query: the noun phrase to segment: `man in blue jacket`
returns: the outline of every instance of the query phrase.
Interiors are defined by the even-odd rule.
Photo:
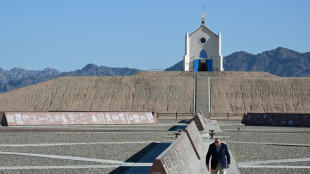
[[[209,161],[211,156],[212,156],[211,161],[211,174],[217,174],[218,170],[220,173],[221,174],[226,174],[226,169],[230,167],[230,155],[227,144],[221,143],[221,140],[218,138],[216,138],[214,142],[209,147],[206,157],[206,163],[208,170],[209,168]]]

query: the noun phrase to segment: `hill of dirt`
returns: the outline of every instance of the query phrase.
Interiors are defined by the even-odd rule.
[[[8,92],[0,95],[0,111],[153,111],[161,113],[188,113],[195,112],[195,108],[198,103],[193,100],[201,94],[195,92],[197,83],[197,79],[204,80],[210,79],[210,92],[203,90],[206,97],[210,96],[211,108],[211,113],[232,113],[255,112],[310,112],[310,82],[309,78],[295,78],[279,77],[263,72],[200,72],[196,73],[176,72],[141,72],[132,76],[85,76],[81,77],[77,76],[67,76]],[[200,103],[203,107],[205,103]]]
[[[3,111],[141,111],[170,112],[193,112],[193,77],[149,77],[133,76],[113,77],[109,76],[99,77],[77,77],[69,76],[67,77],[62,77],[52,80],[5,93],[0,95],[0,110]]]

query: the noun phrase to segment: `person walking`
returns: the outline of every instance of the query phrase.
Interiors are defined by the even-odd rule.
[[[230,154],[228,148],[228,147],[224,142],[223,144],[219,138],[215,138],[215,139],[214,143],[210,144],[206,157],[206,164],[208,171],[209,169],[209,164],[210,158],[212,155],[211,162],[211,174],[217,174],[219,170],[220,174],[226,174],[226,170],[230,167]]]

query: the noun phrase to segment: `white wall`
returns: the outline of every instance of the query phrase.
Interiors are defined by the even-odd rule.
[[[204,26],[201,26],[201,27],[190,35],[189,34],[189,39],[186,39],[187,42],[189,41],[190,42],[185,44],[188,50],[187,53],[184,57],[184,62],[190,61],[189,62],[189,66],[187,68],[185,62],[184,64],[184,71],[193,71],[193,60],[199,58],[199,55],[202,49],[203,49],[207,52],[208,58],[213,60],[213,70],[215,71],[219,71],[223,70],[222,65],[222,56],[218,53],[220,53],[219,43],[220,44],[219,40],[219,36],[214,33]],[[206,38],[206,42],[204,44],[200,43],[200,38],[203,38],[202,37]]]

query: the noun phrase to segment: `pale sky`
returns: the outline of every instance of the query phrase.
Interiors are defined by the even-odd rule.
[[[47,67],[54,68],[61,71],[69,71],[80,69],[90,62],[100,66],[136,68],[144,70],[151,69],[165,69],[182,60],[184,55],[186,30],[191,33],[200,27],[201,5],[205,5],[204,9],[207,27],[215,33],[222,32],[222,55],[226,56],[237,51],[244,51],[255,54],[274,49],[280,46],[301,52],[310,52],[310,0],[304,0],[134,0],[130,1],[126,0],[111,1],[105,0],[0,0],[0,67],[7,70],[17,67],[34,70],[42,70]]]

